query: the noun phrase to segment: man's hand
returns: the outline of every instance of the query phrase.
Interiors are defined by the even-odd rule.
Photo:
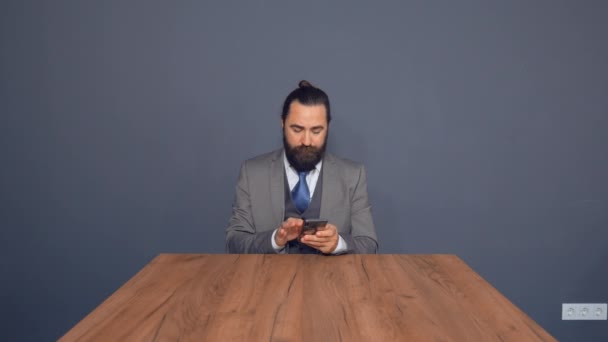
[[[332,253],[337,247],[339,240],[339,235],[336,226],[332,224],[328,223],[323,227],[319,227],[315,234],[307,235],[302,235],[301,242],[326,254]]]
[[[299,237],[303,226],[304,220],[297,218],[287,218],[278,229],[275,235],[275,243],[280,247],[284,247],[287,242],[295,239]]]

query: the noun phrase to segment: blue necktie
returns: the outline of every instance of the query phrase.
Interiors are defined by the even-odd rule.
[[[303,213],[308,207],[310,199],[310,194],[306,180],[307,172],[299,172],[299,180],[294,188],[291,193],[293,202],[300,213]]]

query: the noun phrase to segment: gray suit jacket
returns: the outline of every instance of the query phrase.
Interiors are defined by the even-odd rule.
[[[284,218],[285,202],[283,150],[281,149],[247,160],[242,164],[236,190],[232,213],[226,235],[226,248],[228,253],[275,253],[271,241],[273,231],[279,228]],[[326,152],[323,161],[322,195],[320,216],[336,226],[340,235],[348,246],[347,253],[376,253],[378,244],[367,192],[367,182],[365,168],[360,164],[340,158]]]

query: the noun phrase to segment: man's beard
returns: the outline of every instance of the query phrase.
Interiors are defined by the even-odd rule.
[[[305,146],[302,145],[294,147],[290,146],[286,139],[284,132],[283,134],[283,142],[287,160],[294,169],[299,172],[308,172],[314,169],[316,165],[323,157],[326,149],[328,133],[321,147]]]

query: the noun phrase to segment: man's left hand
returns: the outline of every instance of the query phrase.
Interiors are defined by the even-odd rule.
[[[301,242],[326,254],[330,254],[336,250],[339,240],[339,235],[336,226],[332,224],[328,223],[323,227],[319,227],[315,234],[307,235],[302,236]]]

